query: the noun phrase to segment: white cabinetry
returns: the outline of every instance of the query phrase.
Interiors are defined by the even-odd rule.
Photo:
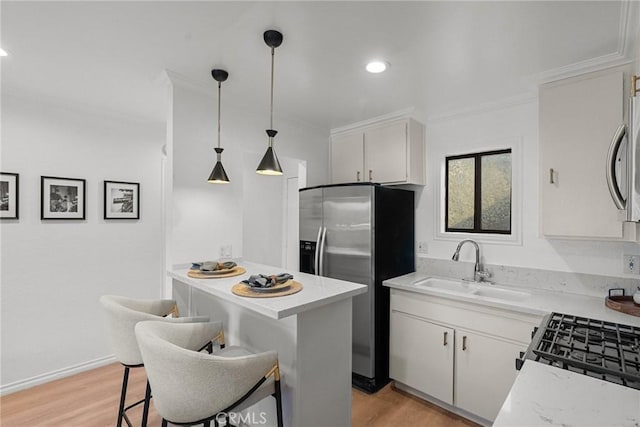
[[[608,71],[540,86],[539,97],[539,135],[541,203],[540,228],[543,235],[550,237],[591,238],[607,240],[624,240],[623,224],[608,191],[605,175],[607,153],[613,134],[623,120],[623,71]]]
[[[481,418],[492,421],[499,411],[516,377],[515,360],[529,345],[531,330],[540,323],[541,317],[507,311],[410,292],[391,289],[390,339],[390,377],[397,382],[438,401]]]
[[[515,368],[515,358],[519,356],[519,352],[525,350],[527,346],[525,343],[516,344],[497,338],[460,329],[456,331],[455,394],[454,400],[457,407],[486,419],[493,420],[498,413],[517,375]],[[501,331],[493,331],[497,334]]]
[[[348,131],[333,133],[331,143],[331,176],[333,184],[350,182],[367,181],[388,184],[412,184],[425,185],[424,125],[410,118],[392,120],[364,126],[352,126]]]
[[[363,134],[359,132],[338,135],[333,137],[331,147],[332,183],[358,182],[364,180],[364,159],[362,154],[364,151],[364,138]]]
[[[454,350],[454,330],[449,328],[434,324],[423,319],[400,312],[394,311],[391,314],[390,354],[390,377],[411,387],[422,391],[446,403],[453,404],[453,372]]]

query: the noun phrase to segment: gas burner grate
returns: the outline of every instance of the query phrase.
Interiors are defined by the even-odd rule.
[[[597,320],[559,313],[552,313],[543,320],[541,328],[534,341],[532,349],[537,361],[550,364],[558,367],[634,388],[640,389],[640,328],[632,326]]]

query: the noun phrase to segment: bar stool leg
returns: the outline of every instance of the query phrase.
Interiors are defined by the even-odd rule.
[[[118,416],[117,427],[122,427],[122,420],[124,416],[124,410],[126,394],[128,382],[129,371],[129,367],[125,366],[124,369],[122,386],[120,402]]]
[[[146,389],[142,419],[141,427],[147,427],[148,415],[150,403],[151,394],[151,390],[149,381],[147,379]]]
[[[275,380],[275,396],[276,400],[277,418],[277,423],[278,427],[283,427],[283,416],[282,405],[281,386],[279,378],[278,380]]]

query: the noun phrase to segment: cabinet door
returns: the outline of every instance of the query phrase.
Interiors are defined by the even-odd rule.
[[[622,238],[622,224],[618,217],[618,212],[611,199],[605,178],[606,156],[613,134],[623,119],[623,72],[615,72],[566,83],[540,87],[539,95],[539,126],[541,209],[541,233],[547,236],[595,238],[616,240]]]
[[[495,419],[516,377],[515,360],[519,355],[519,351],[525,351],[527,346],[513,344],[508,342],[458,329],[456,333],[455,394],[455,405],[460,408],[491,421]]]
[[[453,364],[454,330],[434,324],[418,318],[392,310],[390,322],[390,377],[400,382],[449,404],[453,404]]]
[[[402,121],[379,126],[365,131],[365,170],[366,176],[365,180],[381,183],[403,182],[407,180],[407,125],[406,121]]]
[[[332,183],[348,183],[366,180],[364,173],[364,145],[362,132],[357,132],[346,134],[333,136],[331,143],[331,167]]]

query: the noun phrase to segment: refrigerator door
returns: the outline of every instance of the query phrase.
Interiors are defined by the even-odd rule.
[[[322,212],[323,208],[322,203],[322,188],[316,188],[299,191],[299,236],[300,242],[300,271],[312,274],[318,274],[319,253],[317,252],[321,245],[319,241],[322,229]]]
[[[363,284],[369,287],[368,292],[353,298],[352,347],[353,353],[352,366],[353,372],[370,378],[374,376],[375,350],[374,301],[373,228],[373,198],[374,190],[372,186],[355,186],[324,187],[323,203],[323,239],[320,269],[320,275]]]

